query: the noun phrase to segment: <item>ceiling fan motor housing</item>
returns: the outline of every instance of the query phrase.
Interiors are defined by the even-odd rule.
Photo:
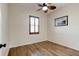
[[[47,6],[44,2],[43,5],[43,6]]]

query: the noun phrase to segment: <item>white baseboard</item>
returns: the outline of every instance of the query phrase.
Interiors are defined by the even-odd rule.
[[[54,41],[48,40],[49,41],[60,45],[63,46],[73,49],[79,51],[79,49],[72,47],[71,46],[60,43]]]
[[[32,44],[41,42],[46,41],[48,40],[41,40],[39,41],[29,42],[23,43],[19,43],[15,45],[16,44],[12,44],[11,46],[8,47],[11,48],[12,48],[20,46]]]

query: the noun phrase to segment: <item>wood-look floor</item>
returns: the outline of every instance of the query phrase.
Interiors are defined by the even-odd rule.
[[[79,51],[73,50],[73,49],[62,46],[55,43],[49,42],[50,41],[46,41],[38,43],[27,45],[26,45],[14,48],[11,48],[8,55],[11,56],[79,56]]]

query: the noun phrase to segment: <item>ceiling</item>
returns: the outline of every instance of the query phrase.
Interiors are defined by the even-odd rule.
[[[37,4],[39,3],[16,3],[14,4],[22,5],[28,7],[35,7],[39,8]],[[58,8],[62,7],[67,5],[67,3],[52,3],[52,5],[54,5]]]
[[[18,5],[28,8],[26,7],[30,8],[34,8],[36,10],[40,8],[38,5],[38,3],[14,3],[14,5]],[[53,3],[51,4],[56,6],[56,10],[65,6],[69,4],[66,3]],[[49,11],[48,13],[52,12],[53,11]]]

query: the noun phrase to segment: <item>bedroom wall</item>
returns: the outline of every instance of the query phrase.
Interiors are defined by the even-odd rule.
[[[23,45],[35,43],[48,40],[49,41],[53,42],[69,47],[74,49],[79,50],[79,45],[78,47],[79,43],[79,39],[78,41],[79,37],[79,29],[78,24],[79,26],[79,19],[78,21],[79,17],[78,13],[79,11],[79,4],[69,4],[66,6],[56,10],[50,14],[47,15],[41,12],[37,12],[36,13],[35,8],[29,7],[27,4],[27,6],[16,4],[9,4],[8,8],[9,10],[8,9],[9,13],[9,35],[10,43],[10,47],[14,47]],[[29,34],[29,15],[37,16],[40,17],[40,34],[30,35]],[[68,26],[56,27],[54,25],[54,19],[62,16],[66,16],[64,15],[68,15]]]
[[[69,5],[62,8],[54,11],[54,12],[49,15],[47,16],[49,16],[48,21],[48,37],[49,41],[50,41],[63,45],[74,49],[79,50],[79,4],[69,4]],[[68,15],[68,26],[55,27],[54,24],[55,24],[54,20],[55,21],[54,19],[62,16],[66,16],[64,15]]]
[[[45,14],[41,12],[36,11],[34,7],[29,7],[28,5],[24,6],[26,5],[14,4],[9,4],[9,35],[10,43],[10,47],[14,47],[23,45],[30,44],[43,41],[47,40],[47,18]],[[36,34],[32,35],[29,34],[29,15],[38,16],[40,19],[40,34]]]

